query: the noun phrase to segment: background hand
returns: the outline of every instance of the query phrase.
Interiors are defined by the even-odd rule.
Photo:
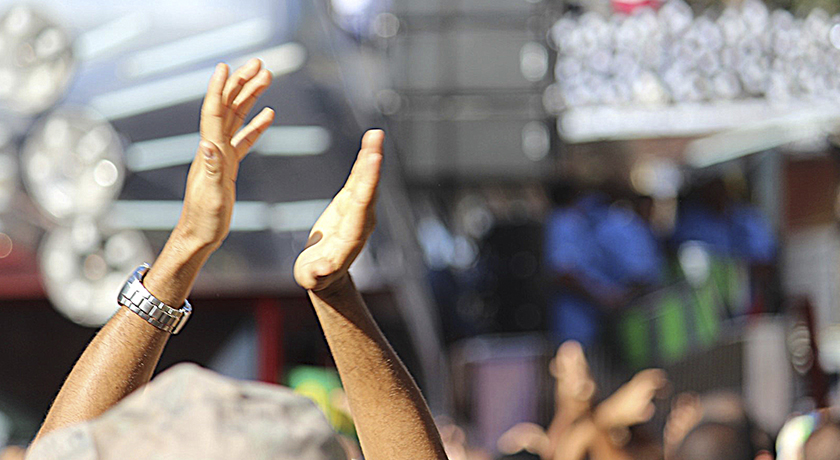
[[[663,431],[663,438],[664,454],[666,459],[671,459],[674,455],[684,439],[689,432],[700,423],[703,417],[703,408],[699,396],[692,393],[682,393],[675,398]]]
[[[361,149],[345,184],[313,226],[307,245],[295,263],[294,273],[297,283],[306,289],[314,291],[324,290],[345,277],[350,266],[361,251],[375,226],[375,203],[383,152],[384,132],[380,130],[370,130],[363,136]]]
[[[556,380],[555,389],[555,402],[559,410],[570,412],[571,419],[576,419],[591,408],[591,403],[596,391],[596,385],[590,374],[589,366],[582,347],[578,342],[570,340],[563,343],[558,349],[554,359],[550,362],[549,371]]]
[[[176,230],[201,247],[217,248],[229,232],[232,211],[235,200],[236,182],[239,164],[259,137],[273,123],[274,111],[266,107],[243,129],[239,130],[245,118],[259,97],[269,85],[272,77],[269,71],[262,68],[262,62],[253,58],[230,76],[227,65],[221,63],[217,65],[208,87],[208,92],[202,107],[200,123],[201,140],[197,154],[190,168],[182,213]]]
[[[653,400],[657,395],[668,383],[665,372],[659,369],[646,369],[636,374],[629,382],[625,384],[598,406],[596,417],[600,425],[606,424],[615,427],[628,427],[649,421],[653,417],[655,410]]]

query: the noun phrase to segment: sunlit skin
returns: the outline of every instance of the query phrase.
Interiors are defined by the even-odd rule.
[[[262,68],[262,63],[254,58],[229,76],[229,69],[224,63],[217,66],[209,84],[200,119],[201,140],[188,177],[183,209],[179,222],[144,280],[145,288],[168,305],[180,307],[188,295],[201,268],[209,256],[219,247],[229,231],[231,215],[235,199],[235,184],[239,164],[253,144],[273,122],[274,112],[266,108],[240,131],[244,118],[271,81],[271,74]],[[58,394],[36,438],[63,427],[99,416],[137,388],[149,381],[169,336],[125,308],[120,308],[90,343],[76,363]]]
[[[443,448],[429,410],[417,386],[376,325],[348,274],[348,269],[363,248],[375,225],[375,203],[381,168],[384,132],[373,129],[364,136],[362,147],[347,182],[314,225],[309,242],[295,264],[295,280],[308,291],[341,375],[366,459],[446,459]],[[227,66],[220,64],[211,79],[201,114],[201,142],[189,173],[181,219],[143,283],[151,293],[169,305],[182,306],[202,265],[228,234],[235,197],[235,185],[239,164],[255,141],[273,121],[273,112],[266,108],[239,132],[243,119],[272,78],[255,59],[229,76]],[[97,417],[140,386],[148,382],[169,336],[124,308],[119,310],[87,347],[61,389],[39,433],[38,437],[60,428]]]
[[[415,383],[375,323],[348,273],[349,268],[364,246],[375,226],[375,205],[382,160],[384,132],[372,129],[365,134],[362,145],[347,182],[313,226],[307,246],[296,261],[294,272],[296,281],[307,290],[326,337],[345,388],[365,458],[372,460],[388,460],[447,459],[441,441],[425,401]]]
[[[555,391],[555,416],[547,431],[534,423],[519,423],[502,435],[497,444],[501,452],[513,453],[524,450],[537,454],[544,460],[581,460],[588,453],[594,458],[613,460],[624,460],[630,458],[611,433],[626,431],[629,427],[649,421],[654,414],[654,400],[667,384],[665,373],[658,369],[649,369],[641,371],[600,404],[593,407],[596,390],[583,349],[578,342],[568,341],[560,346],[550,365],[550,372],[556,380]]]

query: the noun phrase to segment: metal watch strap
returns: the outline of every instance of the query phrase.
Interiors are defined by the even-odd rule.
[[[178,334],[192,314],[192,308],[189,302],[185,300],[184,307],[176,309],[165,304],[151,294],[142,283],[144,277],[149,268],[149,264],[143,264],[132,273],[120,292],[118,298],[118,303],[135,313],[155,327],[171,334]]]

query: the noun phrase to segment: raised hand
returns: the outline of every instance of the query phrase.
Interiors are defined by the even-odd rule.
[[[649,421],[653,417],[655,409],[653,401],[666,386],[668,382],[664,371],[657,369],[646,369],[636,374],[629,382],[625,384],[597,407],[596,412],[596,418],[600,423],[615,427],[628,427]]]
[[[555,358],[551,361],[549,371],[556,380],[555,391],[555,403],[559,412],[563,413],[565,417],[575,420],[590,410],[597,386],[591,376],[587,360],[582,347],[578,342],[570,340],[563,343],[556,352]]]
[[[663,431],[663,439],[664,455],[666,459],[672,459],[686,435],[691,431],[702,421],[703,415],[703,407],[699,396],[692,393],[682,393],[675,398]]]
[[[533,423],[527,422],[518,423],[501,435],[497,441],[497,449],[502,453],[506,455],[513,455],[524,450],[530,453],[537,454],[544,458],[548,457],[551,443],[547,434],[543,428]]]
[[[271,74],[258,59],[252,59],[229,76],[229,70],[226,64],[218,64],[210,81],[201,112],[200,126],[201,138],[198,151],[190,169],[182,214],[177,229],[192,242],[213,249],[219,246],[228,233],[235,197],[235,188],[239,164],[259,137],[273,123],[274,113],[269,107],[264,109],[246,126],[240,130],[245,118],[258,98],[271,82]]]
[[[321,291],[346,278],[347,270],[363,248],[375,225],[375,203],[382,159],[384,132],[380,130],[370,130],[363,136],[361,148],[353,167],[348,180],[313,226],[306,248],[300,255],[295,264],[294,273],[297,283],[306,289],[313,291]]]
[[[347,181],[313,226],[307,246],[296,261],[294,271],[296,282],[306,289],[328,344],[346,392],[365,459],[372,460],[446,460],[446,454],[432,416],[417,386],[376,324],[348,273],[348,269],[363,248],[375,226],[375,204],[382,160],[384,133],[379,130],[370,130],[363,137],[361,149]]]
[[[160,301],[175,308],[180,308],[191,290],[199,271],[209,256],[221,243],[229,231],[230,221],[235,198],[235,184],[239,163],[254,143],[273,121],[274,112],[266,108],[243,129],[239,130],[245,117],[272,79],[259,60],[253,59],[228,77],[228,67],[222,63],[218,65],[211,79],[201,113],[201,138],[198,152],[190,168],[182,213],[177,226],[142,282],[146,289]],[[37,437],[62,427],[97,417],[150,379],[170,334],[125,308],[120,308],[91,342],[74,367],[57,396]]]

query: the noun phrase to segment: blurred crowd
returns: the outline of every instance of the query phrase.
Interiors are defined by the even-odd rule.
[[[689,366],[698,354],[718,346],[726,333],[731,338],[741,333],[744,318],[782,312],[782,300],[778,284],[778,244],[775,226],[750,199],[743,179],[715,175],[694,180],[677,198],[663,200],[633,192],[629,187],[607,186],[591,187],[567,178],[547,189],[552,203],[539,227],[542,233],[540,285],[545,295],[545,322],[537,327],[557,350],[547,372],[556,380],[553,386],[554,412],[547,429],[533,423],[518,423],[498,437],[495,447],[508,458],[577,459],[800,459],[802,451],[812,452],[810,458],[833,458],[817,456],[801,429],[793,442],[789,427],[802,425],[794,416],[780,435],[765,432],[752,421],[740,388],[734,388],[723,378],[716,389],[700,388],[696,394],[682,385],[677,395],[661,367],[681,363]],[[487,451],[469,443],[469,430],[447,421],[442,431],[452,459],[493,458]],[[833,425],[827,411],[806,415],[812,431],[829,432]],[[496,265],[477,262],[478,271],[500,266]],[[531,285],[519,279],[522,297]],[[716,372],[731,372],[721,364]]]
[[[566,183],[559,183],[551,192],[555,206],[545,222],[544,259],[549,280],[553,285],[549,301],[550,333],[554,343],[575,339],[586,346],[595,344],[603,337],[603,328],[613,324],[634,302],[651,303],[645,296],[682,282],[698,288],[717,275],[728,277],[728,264],[746,267],[753,279],[760,277],[755,290],[747,289],[748,298],[726,299],[723,305],[707,305],[713,309],[724,308],[723,313],[732,316],[749,312],[775,311],[775,306],[765,305],[766,270],[759,270],[775,263],[777,245],[773,228],[758,209],[733,193],[722,178],[716,177],[699,183],[681,196],[670,227],[663,227],[654,220],[659,203],[650,197],[595,190],[582,190]],[[716,292],[724,297],[729,293]]]
[[[804,414],[792,414],[776,436],[757,428],[740,393],[725,389],[699,394],[688,392],[673,396],[665,373],[659,369],[646,369],[637,373],[612,394],[601,394],[591,375],[582,346],[576,341],[567,341],[560,346],[550,364],[550,372],[555,380],[553,389],[554,415],[547,429],[532,423],[519,423],[508,430],[496,441],[500,459],[513,460],[540,459],[589,460],[772,460],[832,460],[840,458],[840,426],[835,409],[825,408]],[[464,431],[452,424],[445,424],[442,428],[444,443],[451,460],[478,460],[492,458],[484,452],[468,448]],[[656,430],[650,422],[656,411],[668,410],[662,430]],[[664,400],[671,400],[670,409],[659,407]]]

